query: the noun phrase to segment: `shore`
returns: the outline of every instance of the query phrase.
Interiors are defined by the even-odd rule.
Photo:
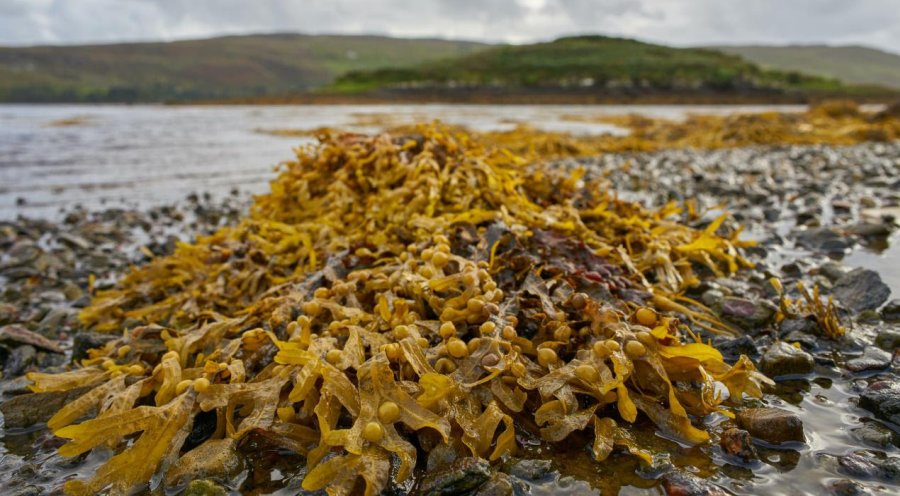
[[[704,303],[726,322],[743,330],[741,337],[709,336],[729,364],[744,353],[774,382],[763,400],[740,411],[737,428],[711,428],[717,442],[688,450],[665,438],[654,441],[671,455],[637,471],[619,456],[598,466],[579,448],[527,453],[483,474],[464,458],[437,465],[428,484],[449,490],[464,477],[484,477],[483,487],[531,488],[532,494],[623,490],[624,486],[663,488],[671,494],[769,493],[776,494],[816,493],[847,494],[891,493],[900,488],[900,409],[897,350],[900,345],[900,300],[898,226],[900,212],[900,142],[846,146],[759,146],[708,151],[686,150],[617,154],[558,161],[557,166],[585,170],[586,178],[605,177],[621,197],[657,207],[672,201],[690,204],[696,215],[685,214],[684,220],[699,229],[709,224],[724,206],[745,229],[743,237],[759,241],[745,252],[757,269],[725,278],[707,272],[688,296]],[[3,369],[4,459],[0,487],[5,494],[37,494],[97,462],[93,456],[73,464],[52,452],[57,443],[45,429],[27,426],[44,420],[68,398],[58,396],[56,405],[29,402],[22,372],[58,370],[110,337],[83,331],[76,317],[92,292],[111,286],[129,267],[172,252],[175,244],[238,222],[248,202],[240,197],[214,202],[200,195],[171,206],[148,210],[70,211],[61,222],[21,219],[0,223],[0,280],[5,294],[0,310],[0,359]],[[848,330],[843,336],[825,336],[814,320],[800,316],[775,321],[782,297],[768,278],[777,276],[791,300],[804,301],[796,282],[834,298],[841,325]],[[280,471],[282,478],[244,472],[226,482],[195,482],[232,490],[299,491],[300,465],[290,466],[267,460],[266,467]],[[255,455],[248,450],[239,455],[249,464]]]

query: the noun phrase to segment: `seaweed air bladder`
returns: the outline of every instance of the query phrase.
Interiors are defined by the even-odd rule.
[[[632,424],[643,414],[666,436],[693,445],[710,439],[703,420],[714,411],[729,416],[746,395],[759,397],[764,378],[745,356],[730,365],[693,330],[731,334],[734,330],[680,294],[698,280],[695,269],[727,275],[750,265],[741,255],[742,242],[723,216],[703,231],[686,227],[675,204],[654,211],[619,199],[601,183],[532,163],[507,149],[439,125],[415,127],[404,134],[322,134],[316,144],[298,149],[296,160],[283,165],[268,194],[257,197],[247,218],[132,271],[113,289],[98,292],[79,318],[90,328],[120,335],[66,373],[29,375],[34,392],[65,391],[88,386],[87,392],[61,409],[47,425],[66,442],[58,452],[71,457],[105,446],[115,452],[94,474],[65,483],[67,494],[124,494],[141,487],[175,486],[198,463],[252,432],[305,457],[308,470],[301,486],[338,495],[361,492],[371,495],[411,477],[421,456],[443,444],[457,453],[495,461],[519,451],[516,435],[526,433],[546,443],[558,443],[577,430],[593,434],[592,455],[600,462],[619,449],[649,464],[657,454],[635,442]],[[194,447],[185,442],[202,412],[215,412],[215,429]]]

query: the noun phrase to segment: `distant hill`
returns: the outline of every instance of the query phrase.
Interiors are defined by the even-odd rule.
[[[794,45],[790,46],[719,46],[710,48],[740,56],[764,67],[783,70],[794,70],[838,79],[846,83],[878,85],[900,89],[900,55],[872,48],[860,46]]]
[[[303,91],[330,83],[339,75],[348,71],[413,65],[427,61],[468,54],[489,46],[481,43],[432,39],[406,39],[372,36],[316,36],[293,34],[234,36],[166,43],[135,43],[85,46],[0,47],[0,101],[38,102],[43,101],[155,101],[245,97]]]
[[[534,93],[565,92],[582,95],[675,93],[680,94],[778,94],[788,92],[803,94],[836,93],[852,93],[860,89],[846,87],[836,79],[807,75],[800,72],[765,69],[740,57],[713,50],[693,48],[675,48],[628,39],[599,36],[578,36],[538,44],[497,46],[449,60],[424,63],[410,67],[352,71],[338,78],[331,90],[338,92],[355,93],[381,91],[414,95],[425,92],[449,94],[460,94],[478,89],[485,91],[500,89],[507,92],[521,91]]]

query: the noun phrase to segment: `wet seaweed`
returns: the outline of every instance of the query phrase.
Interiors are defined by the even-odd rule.
[[[655,211],[616,198],[602,182],[538,166],[507,149],[441,126],[422,126],[401,135],[321,134],[318,143],[298,149],[297,160],[284,164],[268,195],[257,197],[249,215],[239,223],[132,270],[115,288],[98,292],[79,318],[92,329],[121,334],[64,374],[28,374],[35,392],[64,391],[87,386],[92,389],[60,410],[47,424],[57,436],[68,440],[59,453],[72,457],[103,446],[116,453],[90,478],[65,483],[68,494],[126,493],[137,487],[158,487],[202,454],[206,456],[253,433],[305,457],[308,470],[302,484],[306,490],[325,489],[329,494],[378,493],[391,483],[409,479],[421,454],[443,444],[462,454],[497,460],[518,451],[516,432],[527,431],[548,443],[560,442],[576,431],[593,430],[592,455],[602,461],[619,448],[650,464],[655,454],[636,444],[630,427],[642,413],[665,435],[691,445],[710,439],[703,420],[714,412],[726,415],[747,395],[760,397],[764,378],[745,356],[729,365],[715,348],[702,342],[694,331],[735,332],[681,293],[696,283],[699,268],[726,275],[750,265],[741,255],[742,240],[718,234],[725,216],[699,231],[678,222],[683,210],[673,203]],[[215,430],[198,447],[185,449],[196,418],[215,412]]]

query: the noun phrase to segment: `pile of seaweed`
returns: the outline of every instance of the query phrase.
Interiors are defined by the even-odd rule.
[[[494,461],[515,453],[519,434],[557,444],[575,431],[593,431],[592,455],[601,461],[618,449],[651,463],[654,455],[634,442],[631,425],[643,414],[666,436],[694,445],[709,440],[703,419],[716,412],[728,416],[745,395],[760,396],[763,377],[745,356],[732,365],[698,336],[702,332],[734,332],[701,305],[680,295],[704,273],[726,275],[749,265],[740,254],[739,231],[722,216],[700,231],[684,225],[688,214],[673,204],[652,211],[619,199],[601,183],[529,163],[515,154],[439,127],[422,127],[407,135],[325,134],[315,144],[301,148],[244,220],[132,271],[114,289],[97,292],[80,319],[92,329],[121,334],[66,373],[29,375],[35,393],[90,388],[60,410],[47,424],[57,436],[70,440],[58,452],[73,457],[101,447],[116,452],[87,480],[69,480],[64,487],[69,494],[124,494],[139,488],[177,487],[182,476],[251,432],[305,457],[308,468],[302,488],[336,495],[364,492],[371,495],[411,477],[417,462],[438,447]],[[195,419],[214,411],[216,428],[198,440],[192,434]]]

